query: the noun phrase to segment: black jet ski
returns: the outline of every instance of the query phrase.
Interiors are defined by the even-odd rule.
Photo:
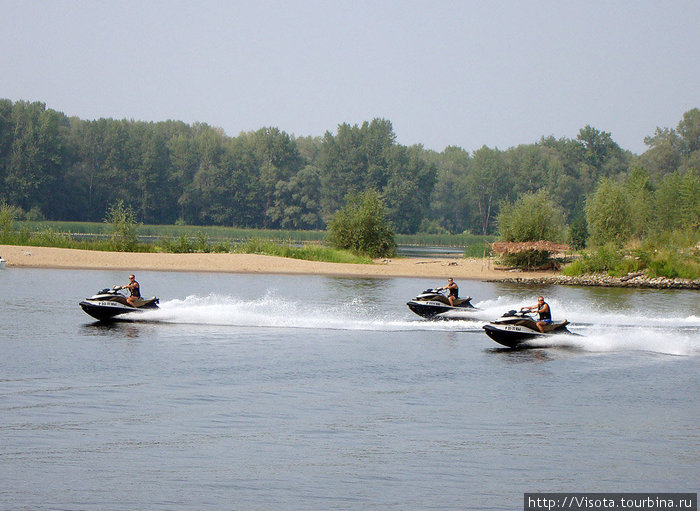
[[[471,303],[471,297],[459,298],[455,299],[455,305],[451,306],[446,294],[446,292],[435,289],[427,289],[407,303],[408,308],[416,314],[425,318],[434,319],[465,319],[464,312],[472,312],[477,310]]]
[[[109,321],[123,314],[142,312],[148,310],[158,309],[159,298],[154,297],[147,299],[140,299],[136,302],[135,307],[129,304],[125,295],[119,292],[122,286],[116,286],[110,289],[104,289],[92,296],[80,302],[79,304],[85,312],[94,318],[100,321]]]
[[[545,333],[540,332],[535,320],[532,315],[522,311],[509,310],[500,318],[483,326],[486,334],[492,339],[498,343],[511,348],[519,348],[532,347],[523,344],[529,340],[541,340],[553,335],[562,333],[574,335],[567,328],[568,320],[554,321],[544,327]],[[533,346],[541,347],[540,343],[534,343]]]

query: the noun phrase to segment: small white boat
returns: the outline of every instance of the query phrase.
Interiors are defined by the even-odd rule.
[[[4,269],[6,264],[6,262],[0,255],[0,270]]]

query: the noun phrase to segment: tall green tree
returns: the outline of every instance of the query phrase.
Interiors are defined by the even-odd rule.
[[[421,147],[407,148],[403,146],[395,146],[387,158],[389,167],[389,178],[384,190],[384,197],[387,204],[387,217],[398,232],[411,234],[416,232],[429,207],[429,199],[435,183],[435,168],[426,161]]]
[[[625,183],[628,199],[630,223],[631,235],[641,239],[648,235],[654,227],[654,191],[649,176],[645,170],[635,167],[630,173]]]
[[[51,192],[62,179],[63,140],[61,129],[69,124],[65,116],[55,111],[46,109],[45,104],[37,102],[31,103],[21,101],[14,104],[12,114],[13,133],[8,165],[5,170],[5,178],[6,194],[8,201],[26,211],[36,206],[45,211],[50,208]]]
[[[11,101],[7,99],[0,99],[0,203],[3,200],[9,200],[7,187],[5,186],[7,172],[10,165],[10,158],[13,136],[14,122],[12,117],[13,113],[13,105]]]
[[[262,206],[264,213],[263,226],[270,228],[280,228],[280,207],[284,194],[278,193],[301,168],[303,163],[296,146],[294,139],[288,134],[273,127],[267,127],[247,135],[246,138],[249,145],[257,167],[263,202]]]
[[[502,157],[502,153],[496,149],[492,150],[484,146],[473,154],[470,172],[467,179],[467,183],[472,209],[475,213],[479,232],[484,235],[488,234],[493,231],[493,220],[498,213],[498,203],[508,197],[508,190],[510,190],[510,180]]]
[[[429,220],[436,222],[443,228],[453,233],[460,233],[472,228],[471,220],[473,216],[469,199],[468,176],[470,171],[471,159],[469,152],[459,147],[449,146],[442,153],[435,155],[428,154],[427,156],[436,168],[436,182],[429,202],[430,206],[426,214]]]
[[[200,157],[191,135],[183,133],[179,133],[172,136],[167,142],[167,147],[171,178],[175,189],[174,194],[176,198],[178,210],[178,221],[183,222],[194,219],[196,215],[193,205],[188,196],[189,190],[189,185],[193,180],[196,172],[199,166]]]
[[[696,171],[689,170],[684,173],[678,171],[664,176],[655,194],[655,199],[657,219],[656,225],[660,230],[670,231],[674,230],[689,231],[696,233],[700,230],[700,176]]]
[[[666,128],[662,129],[657,127],[655,134],[644,139],[645,144],[650,147],[645,153],[638,158],[638,166],[645,169],[655,181],[659,181],[665,175],[674,172],[680,165],[682,161],[682,143],[675,130]]]
[[[375,119],[370,122],[365,122],[361,125],[339,124],[336,136],[326,131],[319,157],[319,165],[322,172],[321,182],[322,190],[322,215],[327,219],[342,206],[348,193],[357,193],[369,188],[382,190],[389,179],[388,158],[395,143],[395,136],[391,123],[383,119]]]
[[[132,172],[135,186],[131,187],[130,194],[134,203],[138,205],[138,212],[141,219],[147,223],[156,223],[160,221],[170,224],[177,219],[177,203],[173,192],[174,188],[170,178],[170,164],[165,140],[158,131],[147,126],[141,126],[140,135],[140,142],[138,163]]]
[[[278,181],[274,197],[274,205],[267,210],[267,215],[271,218],[272,222],[284,229],[320,229],[323,225],[320,212],[320,171],[316,166],[308,165],[286,181]]]
[[[684,113],[682,120],[678,123],[677,132],[681,141],[681,150],[684,155],[688,155],[692,153],[700,150],[700,109],[694,108]]]

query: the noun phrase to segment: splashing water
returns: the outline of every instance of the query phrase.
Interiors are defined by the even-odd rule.
[[[501,316],[504,311],[520,308],[522,304],[514,302],[513,297],[501,297],[474,303],[478,310],[467,313],[452,321],[431,321],[411,317],[408,311],[399,313],[396,308],[386,310],[358,297],[339,303],[327,303],[317,300],[293,300],[278,296],[270,290],[263,297],[245,298],[228,295],[189,296],[182,300],[175,299],[161,303],[161,309],[144,313],[136,319],[168,323],[252,327],[324,329],[329,330],[404,331],[453,331],[478,333],[484,324]],[[623,312],[596,311],[594,306],[566,303],[550,300],[555,318],[567,318],[570,323],[570,330],[577,335],[548,337],[546,347],[564,347],[596,352],[641,351],[683,356],[700,355],[700,318],[694,315],[674,317],[648,316]],[[532,341],[531,347],[538,347],[536,341]]]
[[[552,307],[554,319],[566,319],[570,322],[569,330],[579,335],[572,336],[566,335],[549,337],[541,346],[551,347],[566,347],[595,352],[642,351],[683,356],[700,355],[700,317],[692,314],[686,316],[666,317],[619,311],[597,311],[595,305],[584,304],[559,303],[554,299],[549,301]],[[479,316],[498,317],[503,311],[520,309],[521,304],[516,304],[511,297],[500,297],[482,302],[475,305],[484,311]],[[537,341],[530,341],[528,347],[538,347]]]
[[[445,322],[431,322],[399,319],[366,303],[360,297],[341,304],[327,304],[316,302],[297,301],[276,297],[271,291],[264,296],[256,299],[244,299],[232,296],[212,295],[204,297],[190,296],[182,300],[171,300],[161,304],[161,309],[142,314],[138,319],[171,323],[241,326],[252,327],[304,328],[318,329],[388,331],[417,330],[453,330],[456,325]]]

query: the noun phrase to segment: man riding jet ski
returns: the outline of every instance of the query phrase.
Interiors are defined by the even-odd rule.
[[[78,303],[86,313],[100,321],[109,321],[120,315],[128,313],[139,312],[150,309],[158,309],[159,298],[154,297],[147,299],[143,299],[140,295],[140,287],[133,275],[129,275],[129,284],[122,286],[117,285],[110,289],[104,289],[92,296]],[[124,294],[117,292],[122,289],[129,289],[131,293],[128,299]]]
[[[449,278],[447,286],[432,289],[428,289],[408,302],[407,305],[411,311],[423,317],[431,319],[464,319],[463,313],[477,310],[471,303],[471,297],[461,298],[458,297],[458,287],[452,278]],[[444,294],[443,290],[449,290],[449,296]]]
[[[531,339],[540,339],[554,334],[565,333],[572,334],[566,327],[570,323],[566,320],[554,322],[551,319],[551,311],[548,304],[544,301],[543,297],[538,297],[538,305],[521,308],[519,312],[512,310],[507,312],[500,318],[483,326],[486,334],[496,342],[511,348],[525,348],[524,342]],[[529,313],[536,311],[539,315],[539,320],[535,320]]]

